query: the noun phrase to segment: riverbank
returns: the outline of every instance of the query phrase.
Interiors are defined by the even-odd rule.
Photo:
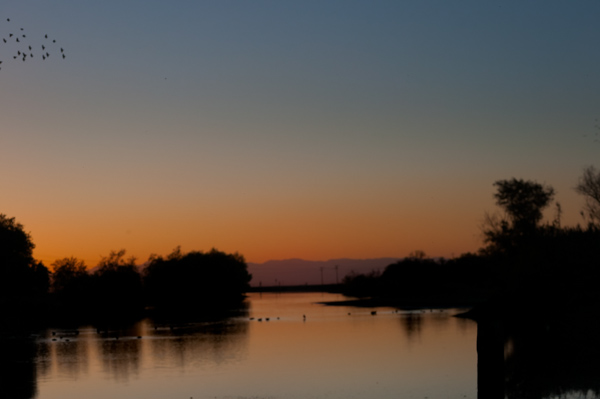
[[[447,309],[456,308],[471,309],[477,304],[470,301],[439,301],[413,300],[399,301],[380,298],[356,298],[341,301],[325,302],[318,302],[321,304],[329,306],[349,306],[365,308],[390,307],[406,310],[427,309]]]
[[[394,298],[374,297],[356,298],[358,297],[347,296],[348,300],[319,302],[322,304],[330,306],[349,306],[365,308],[386,307],[391,307],[408,310],[417,309],[430,309],[435,308],[439,309],[460,308],[471,309],[485,300],[479,298],[455,296],[451,298],[443,298],[439,297],[431,298],[425,298],[421,297],[417,298]],[[340,284],[306,285],[284,286],[252,287],[247,291],[250,293],[283,293],[318,292],[343,294],[344,286]]]
[[[312,285],[304,284],[306,285],[276,286],[268,286],[250,287],[247,292],[264,293],[270,292],[274,293],[299,292],[315,292],[338,293],[342,293],[344,287],[340,284],[334,284]]]

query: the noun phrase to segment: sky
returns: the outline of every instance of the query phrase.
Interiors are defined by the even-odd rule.
[[[243,254],[248,262],[293,258],[309,259],[401,257],[420,249],[430,256],[456,256],[482,247],[481,226],[485,214],[496,212],[493,182],[514,177],[552,185],[563,210],[562,225],[577,225],[584,200],[572,190],[587,165],[600,166],[600,51],[600,1],[299,1],[3,0],[0,8],[0,46],[0,212],[21,222],[35,243],[34,257],[48,265],[59,258],[75,256],[91,267],[111,251],[123,249],[143,263],[152,254],[166,255],[179,245],[183,251],[216,249]],[[34,57],[13,59],[15,51],[32,44]],[[52,52],[46,60],[40,59],[42,43]],[[19,44],[9,34],[27,34]],[[549,208],[546,221],[553,218],[554,210]]]

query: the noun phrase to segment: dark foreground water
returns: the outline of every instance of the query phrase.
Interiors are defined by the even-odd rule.
[[[107,327],[83,326],[73,329],[54,327],[28,339],[3,337],[0,343],[0,398],[13,399],[209,399],[279,398],[283,399],[392,398],[480,398],[597,398],[600,384],[600,361],[589,342],[596,341],[596,334],[582,334],[579,339],[570,339],[573,334],[558,337],[568,345],[557,344],[552,334],[522,335],[498,342],[493,327],[491,333],[471,320],[453,317],[459,309],[401,311],[391,308],[354,308],[343,306],[323,306],[319,302],[344,300],[340,295],[319,293],[251,294],[247,302],[248,308],[240,316],[216,322],[173,322],[145,320],[133,324]]]
[[[376,316],[368,309],[321,305],[316,302],[344,299],[340,295],[316,293],[250,294],[248,314],[221,322],[176,324],[160,323],[145,320],[125,328],[99,331],[94,327],[79,327],[77,331],[57,328],[49,329],[21,349],[21,359],[12,359],[9,366],[4,361],[1,397],[49,399],[113,399],[290,398],[475,398],[477,394],[476,324],[472,321],[451,317],[455,310],[397,311],[391,308],[378,308]]]

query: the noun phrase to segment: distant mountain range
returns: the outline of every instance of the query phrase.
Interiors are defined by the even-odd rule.
[[[353,272],[362,274],[374,271],[383,271],[385,267],[402,259],[403,258],[376,258],[374,259],[335,259],[324,261],[311,261],[300,259],[273,260],[262,263],[248,263],[248,270],[252,275],[251,286],[275,286],[280,285],[284,286],[299,285],[333,284],[342,281],[343,277]]]

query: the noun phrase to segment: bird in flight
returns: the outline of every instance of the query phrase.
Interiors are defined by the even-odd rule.
[[[20,58],[23,62],[27,60],[32,60],[37,53],[34,49],[41,45],[42,52],[41,55],[42,60],[46,60],[52,54],[60,51],[63,60],[66,58],[65,49],[56,45],[57,40],[53,38],[49,40],[49,35],[45,33],[42,40],[46,40],[47,44],[35,43],[35,35],[30,31],[26,34],[26,27],[19,27],[17,31],[21,34],[15,34],[13,29],[17,29],[11,22],[10,17],[4,20],[0,20],[0,37],[2,37],[2,42],[0,42],[0,65],[4,57],[9,58],[9,60],[11,55],[14,61]],[[15,41],[6,40],[15,36]]]

